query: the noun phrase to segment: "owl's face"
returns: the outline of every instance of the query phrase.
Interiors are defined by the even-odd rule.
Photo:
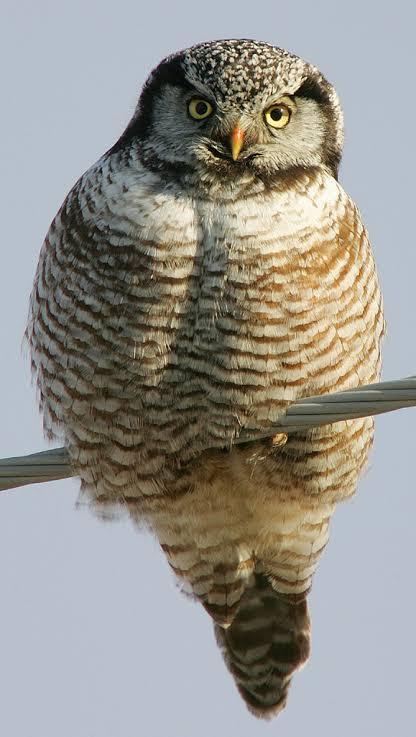
[[[159,171],[196,172],[200,178],[216,175],[227,181],[248,172],[266,179],[299,167],[305,168],[324,165],[336,176],[342,148],[342,117],[335,91],[317,70],[293,55],[264,43],[242,40],[229,40],[202,44],[167,58],[151,74],[143,90],[135,115],[115,148],[137,142],[139,154],[146,165]]]

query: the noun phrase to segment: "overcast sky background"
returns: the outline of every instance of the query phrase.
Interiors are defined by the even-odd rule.
[[[0,734],[10,737],[182,737],[298,735],[385,737],[414,735],[415,589],[415,409],[380,417],[370,465],[354,500],[336,511],[331,540],[319,567],[310,601],[313,624],[313,654],[308,666],[294,678],[286,711],[274,723],[257,722],[245,709],[217,651],[208,615],[180,595],[155,542],[126,523],[104,524],[76,508],[77,482],[72,480],[6,492],[0,497]],[[133,111],[139,89],[151,68],[166,54],[199,41],[227,37],[252,37],[285,47],[315,63],[337,87],[346,115],[346,147],[340,180],[359,205],[372,239],[384,294],[388,333],[384,351],[384,378],[397,378],[416,373],[415,298],[415,15],[411,2],[267,2],[202,1],[191,3],[81,1],[0,2],[0,59],[1,63],[0,168],[1,251],[0,274],[1,392],[0,457],[46,449],[21,344],[29,294],[40,247],[50,222],[72,184],[118,137]]]

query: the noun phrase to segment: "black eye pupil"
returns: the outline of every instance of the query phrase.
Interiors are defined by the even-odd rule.
[[[204,115],[208,112],[208,107],[206,103],[202,101],[198,101],[195,106],[195,110],[198,115]]]
[[[283,112],[282,108],[276,107],[277,108],[273,108],[270,112],[270,116],[272,120],[277,122],[278,121],[282,118],[283,114]]]

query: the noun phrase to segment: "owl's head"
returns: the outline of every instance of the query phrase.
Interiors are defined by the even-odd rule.
[[[292,54],[268,44],[249,40],[225,40],[199,44],[169,57],[161,62],[147,80],[132,120],[113,150],[136,144],[142,161],[149,167],[157,171],[196,172],[202,177],[215,174],[224,179],[238,178],[241,173],[249,171],[254,175],[274,178],[280,173],[300,168],[324,166],[336,177],[341,156],[343,137],[342,115],[335,90],[322,76],[317,69]]]

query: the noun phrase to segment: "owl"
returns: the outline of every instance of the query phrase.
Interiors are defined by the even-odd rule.
[[[291,678],[309,657],[310,637],[307,597],[318,560],[327,543],[330,520],[337,502],[352,496],[372,442],[373,421],[367,417],[273,437],[272,426],[290,403],[300,398],[378,381],[383,320],[381,299],[372,252],[358,211],[337,180],[343,140],[342,114],[335,90],[314,66],[281,49],[253,40],[224,40],[199,44],[165,58],[146,81],[132,119],[118,141],[75,184],[52,223],[42,248],[30,301],[27,335],[47,436],[64,440],[85,501],[103,516],[124,509],[138,525],[145,525],[156,537],[175,575],[213,619],[218,646],[247,706],[258,717],[272,717],[284,707]],[[238,442],[242,429],[252,432],[252,442]]]

